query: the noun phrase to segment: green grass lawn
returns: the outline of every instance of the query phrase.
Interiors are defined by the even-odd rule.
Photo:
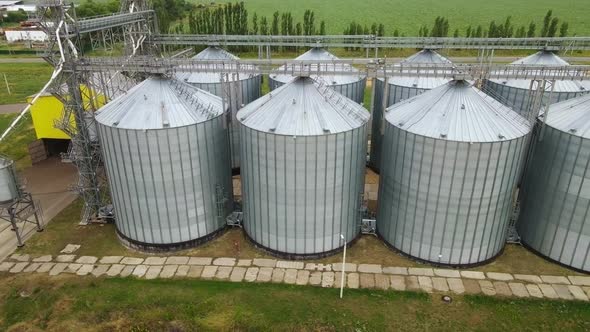
[[[0,278],[0,329],[7,331],[232,331],[416,331],[465,331],[469,330],[488,331],[535,331],[542,330],[587,331],[590,327],[590,311],[587,303],[576,302],[488,298],[481,296],[455,296],[451,304],[442,303],[440,296],[421,293],[369,290],[346,290],[343,300],[338,299],[338,289],[328,289],[306,286],[292,286],[280,284],[235,283],[199,280],[138,280],[129,278],[99,279],[88,277],[65,276],[50,278],[44,275],[25,276]]]
[[[45,63],[0,63],[0,105],[5,104],[21,103],[26,102],[26,97],[38,92],[46,83],[50,77],[53,70],[52,67]],[[4,81],[4,74],[5,74],[11,90],[11,94],[9,94]]]
[[[13,130],[0,145],[0,154],[4,155],[17,162],[16,163],[17,169],[22,169],[32,164],[28,152],[28,144],[35,140],[36,138],[31,118],[29,113],[22,119]],[[6,128],[7,128],[17,115],[18,114],[0,114],[0,133],[3,133]]]
[[[463,36],[468,25],[483,25],[486,29],[492,19],[501,24],[509,14],[515,26],[528,25],[531,20],[537,21],[537,33],[540,33],[540,27],[544,14],[550,9],[554,10],[554,15],[568,22],[570,34],[586,35],[590,34],[590,26],[586,18],[590,15],[590,8],[587,2],[576,0],[565,0],[558,2],[547,0],[497,0],[493,1],[479,0],[449,0],[445,1],[435,0],[378,0],[364,1],[350,0],[328,1],[309,0],[285,1],[269,0],[243,0],[251,18],[253,11],[270,19],[274,11],[291,11],[296,21],[302,21],[304,11],[309,8],[315,11],[316,22],[325,20],[329,34],[341,34],[345,26],[354,20],[360,23],[369,25],[374,22],[383,23],[386,28],[386,34],[391,35],[395,28],[409,36],[417,35],[420,25],[427,24],[430,28],[438,15],[448,17],[450,26],[450,34],[457,27]],[[191,0],[195,3],[211,3],[204,0]]]

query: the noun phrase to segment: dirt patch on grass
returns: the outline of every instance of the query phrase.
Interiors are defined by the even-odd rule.
[[[62,212],[49,224],[44,232],[37,234],[29,240],[24,248],[18,250],[19,253],[28,253],[34,256],[49,254],[56,255],[69,243],[83,245],[75,254],[98,256],[118,255],[144,257],[148,254],[128,249],[119,242],[115,233],[115,226],[111,224],[101,225],[79,226],[77,222],[82,204],[79,199]],[[494,260],[486,265],[477,267],[471,270],[532,274],[571,275],[578,275],[579,273],[548,261],[538,256],[519,245],[507,245],[502,254]],[[167,253],[158,253],[159,256],[172,255],[182,255],[208,257],[231,257],[247,259],[260,258],[274,258],[270,254],[259,249],[248,240],[243,230],[239,228],[231,228],[215,239],[205,244],[193,249]],[[363,235],[347,249],[347,261],[354,263],[364,263],[381,264],[385,266],[422,267],[431,267],[431,265],[412,260],[386,246],[384,242],[372,235]],[[340,262],[342,257],[340,252],[333,255],[313,262],[330,263]]]

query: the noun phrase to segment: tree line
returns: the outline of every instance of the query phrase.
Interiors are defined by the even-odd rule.
[[[315,13],[311,10],[306,10],[301,21],[295,19],[291,12],[274,12],[271,17],[261,16],[254,12],[250,18],[243,2],[239,2],[208,6],[201,4],[197,5],[189,3],[185,0],[151,0],[152,7],[156,11],[160,31],[164,33],[221,34],[252,35],[325,35],[327,30],[325,20],[317,21]],[[564,37],[568,35],[569,23],[553,15],[553,11],[549,10],[544,17],[540,27],[533,21],[526,25],[515,26],[510,15],[500,22],[493,20],[487,25],[469,25],[463,33],[456,28],[451,32],[448,18],[441,16],[436,17],[432,25],[421,25],[418,31],[418,37],[457,37],[480,38],[487,37],[491,38],[558,37]],[[103,2],[92,0],[84,0],[76,9],[76,16],[83,17],[101,15],[119,12],[119,0],[110,0]],[[368,26],[353,21],[348,24],[342,32],[346,35],[369,35],[382,36],[386,35],[386,26],[382,23],[376,22]],[[399,29],[393,29],[391,36],[406,36],[399,33]],[[186,27],[184,22],[188,16],[188,21]],[[11,17],[4,20],[10,21]]]
[[[326,33],[326,25],[324,20],[317,24],[314,11],[306,10],[301,21],[297,21],[294,17],[291,12],[281,12],[277,11],[269,18],[253,13],[251,20],[248,19],[248,13],[243,2],[236,2],[210,8],[199,8],[190,12],[188,16],[188,30],[182,23],[176,26],[175,32],[182,33],[187,31],[192,34],[224,34],[247,35],[322,35]]]
[[[470,38],[482,38],[486,37],[493,38],[512,38],[553,37],[566,37],[568,34],[569,24],[565,21],[560,21],[559,17],[553,16],[552,10],[549,10],[543,19],[543,23],[539,35],[537,32],[537,26],[535,22],[530,22],[528,26],[522,25],[517,28],[513,23],[510,15],[503,22],[497,23],[493,19],[489,24],[486,30],[482,25],[474,26],[469,25],[466,29],[464,36]],[[423,37],[448,37],[450,32],[449,29],[449,22],[447,18],[439,16],[435,20],[431,28],[426,25],[420,26],[418,36]],[[456,37],[461,36],[459,29],[455,29],[452,36]]]

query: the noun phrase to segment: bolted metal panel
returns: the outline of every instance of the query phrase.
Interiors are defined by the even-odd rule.
[[[189,84],[223,98],[228,98],[228,93],[231,97],[232,101],[229,106],[232,116],[229,134],[230,134],[231,164],[233,169],[240,168],[239,141],[239,131],[236,116],[239,109],[257,99],[261,96],[261,91],[262,75],[247,74],[239,73],[223,76],[224,83],[222,83],[222,75],[215,73],[179,73],[177,76],[178,79]],[[207,60],[234,60],[239,58],[232,54],[224,50],[217,47],[209,47],[192,58]]]
[[[338,64],[333,66],[344,71],[358,72],[358,75],[335,75],[333,74],[320,77],[314,77],[314,79],[321,81],[326,85],[332,88],[339,93],[360,104],[364,102],[364,95],[366,83],[366,77],[361,74],[357,69],[347,64]],[[298,57],[295,60],[337,60],[338,58],[326,50],[319,48],[313,48]],[[277,73],[269,75],[269,87],[271,91],[291,81],[296,78],[288,74],[281,73],[281,71],[290,71],[283,66],[277,70]]]
[[[429,90],[448,83],[448,79],[429,77],[418,77],[412,78],[394,77],[388,79],[388,95],[386,107],[393,105],[407,99],[411,98]],[[371,144],[369,166],[376,171],[379,171],[381,156],[381,144],[383,133],[383,104],[384,80],[380,78],[373,80],[375,85],[375,96],[373,102],[373,107],[371,137]],[[451,63],[451,61],[434,51],[425,49],[403,60],[402,63],[423,63],[427,64],[442,63]]]
[[[531,80],[516,79],[498,80],[484,80],[484,90],[499,101],[512,108],[518,113],[527,118],[533,104],[534,92],[537,88],[535,84],[531,92]],[[577,97],[590,92],[590,82],[584,81],[575,81],[555,81],[554,87],[547,87],[547,91],[543,96],[543,104],[549,103],[549,96],[551,93],[551,102],[554,103]],[[546,51],[541,51],[511,63],[511,64],[516,65],[563,66],[568,66],[568,63],[553,53]],[[553,92],[549,93],[551,89]]]
[[[175,245],[197,240],[218,231],[225,226],[225,219],[232,209],[232,184],[229,160],[228,137],[224,116],[221,110],[219,98],[204,92],[190,95],[197,89],[189,87],[185,90],[173,90],[168,81],[149,79],[107,105],[97,114],[97,125],[116,217],[116,227],[121,234],[132,241],[146,245]],[[145,103],[161,105],[162,113],[168,113],[163,118],[168,125],[162,123],[162,119],[153,121],[161,111],[157,108],[143,107],[137,99],[155,80],[159,85],[159,94],[148,88]],[[204,98],[217,101],[218,105],[208,104],[209,116],[199,104],[199,94],[204,94]],[[141,128],[128,128],[136,123],[143,124]],[[114,118],[120,118],[114,123],[110,121]]]
[[[244,228],[249,237],[263,247],[282,254],[300,256],[311,256],[323,254],[342,247],[340,233],[344,235],[347,241],[353,240],[359,233],[361,198],[364,188],[364,170],[369,113],[352,101],[306,78],[298,78],[248,106],[239,112],[241,150],[243,161],[241,172],[244,221]]]
[[[17,181],[15,176],[14,165],[13,161],[5,158],[0,158],[0,203],[10,202],[19,197],[19,193]]]
[[[519,171],[527,143],[528,129],[524,124],[525,120],[512,124],[516,114],[481,93],[472,86],[452,82],[446,85],[391,108],[386,117],[382,154],[377,223],[377,232],[384,240],[397,249],[413,257],[438,264],[453,265],[468,265],[480,263],[497,255],[504,246],[507,226],[513,207],[513,196]],[[503,138],[491,136],[503,123],[506,127]],[[445,133],[445,138],[438,136],[434,132]]]
[[[364,183],[364,157],[366,153],[366,144],[367,124],[356,129],[342,133],[320,136],[294,136],[278,135],[260,131],[241,125],[241,147],[244,162],[242,166],[242,193],[245,231],[258,244],[275,251],[288,254],[305,255],[319,254],[331,251],[342,246],[340,234],[345,235],[347,241],[351,241],[359,234],[360,206]]]
[[[530,112],[530,108],[533,102],[534,96],[530,89],[530,81],[523,81],[524,85],[514,86],[507,85],[506,81],[502,81],[484,80],[484,90],[499,101],[510,107],[523,116],[527,116],[527,112]],[[562,89],[557,88],[551,94],[551,103],[556,103],[581,96],[590,92],[590,83],[572,81],[567,84],[569,88],[562,87]],[[550,92],[546,91],[543,96],[543,105],[548,104]],[[565,82],[556,82],[558,85]]]
[[[229,127],[231,158],[231,165],[232,169],[240,168],[239,137],[239,127],[236,115],[239,109],[257,99],[261,96],[261,75],[257,75],[245,79],[241,79],[237,81],[232,81],[227,84],[226,91],[231,91],[232,96],[241,95],[241,101],[239,102],[235,101],[229,105],[231,112],[231,123]],[[223,94],[223,86],[221,82],[213,83],[200,83],[190,82],[191,85],[197,88],[204,90],[221,97]],[[241,94],[237,94],[239,90],[241,90]]]
[[[537,124],[541,137],[534,140],[530,167],[528,167],[523,180],[521,210],[517,227],[523,242],[536,251],[549,258],[574,268],[590,272],[590,129],[590,95],[553,105],[549,110],[547,122],[541,131],[542,116]]]

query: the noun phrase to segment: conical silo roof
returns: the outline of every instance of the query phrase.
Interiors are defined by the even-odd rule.
[[[403,63],[422,63],[426,64],[431,63],[453,63],[449,59],[441,55],[437,52],[433,50],[428,49],[424,49],[401,61]]]
[[[127,92],[107,104],[97,111],[96,120],[103,125],[127,129],[158,129],[180,127],[206,121],[223,114],[222,102],[220,98],[209,93],[173,79],[160,77],[150,77],[132,88]]]
[[[517,65],[518,64],[531,65],[550,66],[548,65],[555,66],[566,66],[570,64],[562,59],[554,53],[546,51],[540,51],[538,52],[513,62],[511,64]]]
[[[242,124],[256,130],[283,135],[312,136],[344,132],[360,127],[368,121],[370,116],[368,112],[364,107],[319,83],[310,78],[299,77],[251,103],[238,112],[237,117]]]
[[[192,59],[209,60],[236,60],[240,58],[230,53],[219,47],[212,46],[208,47],[196,55],[192,57]]]
[[[221,73],[213,73],[199,72],[193,73],[183,72],[179,72],[176,77],[180,80],[190,84],[217,83],[221,83]],[[193,57],[191,59],[200,60],[225,60],[229,61],[238,59],[240,58],[218,47],[211,46],[205,49]],[[256,75],[249,73],[240,73],[238,78],[233,75],[227,75],[227,79],[230,81],[243,80],[248,79]]]
[[[388,84],[406,87],[411,87],[419,89],[432,89],[442,85],[450,81],[449,79],[436,77],[393,77],[388,80]],[[433,50],[424,49],[401,61],[402,64],[448,64],[452,63],[450,60]]]
[[[349,64],[336,64],[334,65],[329,65],[329,69],[336,69],[340,71],[348,71],[358,73],[358,75],[348,75],[326,74],[321,74],[321,80],[328,85],[342,85],[356,82],[362,79],[360,71]],[[339,58],[322,48],[315,47],[294,59],[296,60],[320,60],[322,61],[339,60]],[[288,82],[294,79],[294,76],[287,74],[276,73],[270,75],[273,80],[284,83]],[[286,66],[281,66],[277,71],[279,72],[288,69]],[[319,79],[315,76],[311,76],[315,79]]]
[[[456,80],[395,105],[387,109],[385,119],[393,125],[411,133],[432,138],[466,142],[494,142],[514,139],[525,135],[530,131],[525,119],[510,109],[484,93],[466,81]]]
[[[550,105],[546,125],[550,126],[564,132],[583,138],[590,139],[590,95],[583,95],[583,96]],[[543,114],[538,118],[542,119],[544,115]]]
[[[539,51],[539,52],[518,60],[511,63],[511,65],[527,65],[550,66],[569,66],[570,64],[552,52],[546,51]],[[590,89],[590,82],[586,81],[566,81],[560,80],[555,82],[555,87],[547,86],[546,91],[553,89],[554,92],[582,92]],[[516,79],[510,79],[500,80],[494,79],[493,82],[511,87],[528,90],[530,89],[530,80]]]

